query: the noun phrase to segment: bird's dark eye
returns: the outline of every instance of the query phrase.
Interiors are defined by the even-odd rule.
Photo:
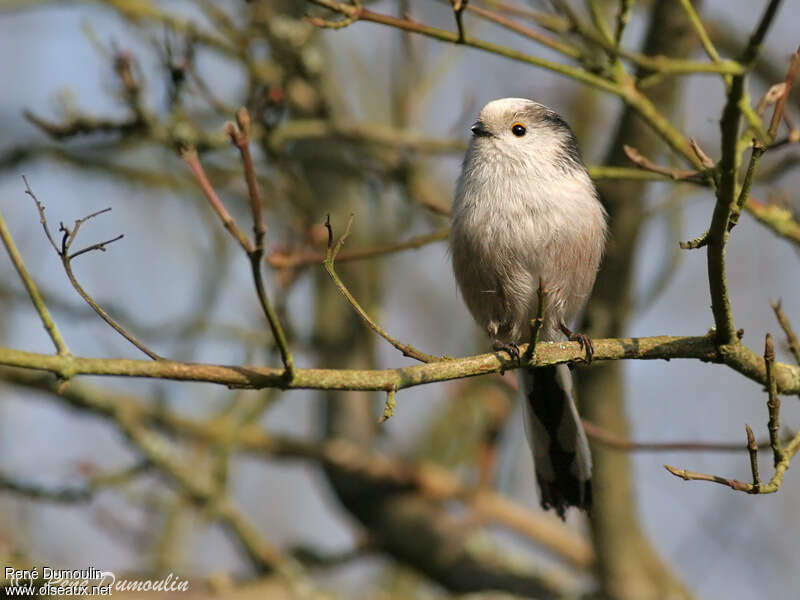
[[[521,123],[517,122],[512,125],[511,131],[515,136],[520,137],[524,136],[526,132],[526,127]]]

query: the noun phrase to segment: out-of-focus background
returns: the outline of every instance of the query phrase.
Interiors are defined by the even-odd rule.
[[[597,461],[613,461],[623,485],[604,478],[599,500],[616,501],[623,515],[592,515],[607,525],[594,549],[585,517],[570,513],[565,526],[540,510],[511,374],[422,386],[400,392],[394,417],[378,426],[384,396],[364,393],[244,391],[203,384],[83,377],[59,390],[50,376],[24,378],[0,369],[0,374],[0,513],[0,563],[100,569],[145,576],[174,572],[191,581],[193,594],[234,593],[264,584],[262,598],[305,594],[286,583],[295,575],[260,571],[239,531],[208,502],[198,502],[169,474],[144,462],[142,449],[107,416],[83,402],[92,393],[112,404],[132,401],[158,413],[205,424],[216,435],[194,435],[149,421],[168,451],[191,473],[208,478],[247,520],[247,531],[276,549],[305,585],[346,598],[425,598],[492,590],[544,598],[593,592],[616,598],[687,597],[716,599],[789,596],[800,584],[796,561],[800,477],[790,469],[778,494],[752,497],[718,485],[679,481],[662,468],[663,463],[748,480],[744,424],[766,439],[766,396],[760,386],[723,366],[679,361],[627,361],[621,368],[621,392],[593,398],[585,417],[634,440],[742,443],[740,452],[627,452],[594,442]],[[260,134],[253,146],[267,212],[267,291],[287,328],[298,366],[382,368],[414,364],[364,326],[316,260],[286,268],[286,259],[324,250],[326,213],[338,235],[355,214],[345,251],[406,240],[443,229],[470,124],[482,105],[497,97],[526,96],[554,108],[574,127],[588,165],[607,164],[624,106],[620,100],[544,70],[492,54],[366,22],[320,31],[301,17],[332,15],[301,1],[110,0],[93,2],[0,1],[0,211],[72,352],[79,356],[145,358],[92,312],[72,288],[25,192],[23,173],[45,208],[52,229],[105,207],[114,209],[82,225],[76,248],[124,234],[124,239],[75,260],[75,276],[96,301],[157,353],[177,360],[229,364],[281,364],[252,287],[248,261],[211,211],[176,148],[194,141],[213,185],[247,233],[251,226],[241,162],[222,131],[239,106],[248,105]],[[662,181],[634,184],[603,180],[600,189],[619,194],[615,216],[637,212],[630,259],[631,281],[619,281],[621,335],[702,335],[712,324],[704,251],[680,251],[677,243],[701,234],[708,227],[714,200],[706,187]],[[401,252],[339,264],[339,275],[370,314],[395,337],[433,355],[465,356],[489,350],[457,294],[444,240]],[[729,281],[735,320],[749,346],[759,352],[767,330],[777,335],[779,360],[791,361],[769,303],[780,298],[789,317],[800,323],[797,247],[744,215],[728,246]],[[670,120],[716,159],[725,84],[717,74],[673,77],[651,89]],[[4,252],[0,262],[0,334],[4,347],[50,354],[53,347]],[[800,4],[785,2],[774,23],[747,88],[753,104],[782,76],[796,46]],[[721,55],[737,56],[766,2],[707,0],[695,3]],[[686,16],[677,0],[635,2],[622,45],[637,50]],[[798,151],[790,146],[766,157],[754,196],[794,207]],[[453,7],[446,1],[400,0],[367,3],[370,10],[454,31]],[[463,17],[469,35],[551,60],[568,59],[469,10]],[[471,2],[554,38],[561,35],[542,27],[542,12],[567,19],[548,2]],[[422,464],[467,492],[442,499],[413,478]],[[690,26],[685,29],[662,53],[707,61]],[[472,489],[494,490],[493,500],[511,503],[503,515],[469,500]],[[242,442],[241,429],[286,441],[281,452]],[[796,401],[784,398],[781,421],[787,432],[800,424]],[[661,142],[647,155],[662,164],[685,167]],[[86,130],[53,137],[58,125],[82,120]],[[599,0],[611,27],[620,2]],[[347,464],[356,448],[371,471]],[[606,366],[576,369],[583,382]],[[346,444],[334,458],[325,453],[333,439]],[[766,479],[772,471],[768,450],[760,463]],[[582,3],[572,3],[582,20],[591,23]],[[603,556],[617,549],[629,566]],[[563,539],[566,550],[553,549],[553,538]]]

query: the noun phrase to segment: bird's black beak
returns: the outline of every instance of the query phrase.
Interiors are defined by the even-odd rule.
[[[477,137],[491,137],[492,134],[479,119],[473,125],[471,128],[473,135]]]

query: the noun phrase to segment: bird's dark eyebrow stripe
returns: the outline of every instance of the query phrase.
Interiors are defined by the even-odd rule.
[[[544,107],[537,106],[533,106],[528,109],[528,114],[532,120],[539,120],[548,123],[555,129],[561,132],[564,136],[563,148],[565,155],[559,162],[564,170],[569,170],[576,167],[582,167],[584,164],[580,152],[577,141],[571,129],[566,121],[557,113]]]
[[[561,116],[556,113],[552,111],[547,110],[538,116],[540,119],[547,122],[551,124],[555,127],[559,129],[565,130],[572,134],[571,129],[565,120]]]

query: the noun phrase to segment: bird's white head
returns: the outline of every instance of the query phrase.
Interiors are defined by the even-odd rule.
[[[472,150],[480,154],[497,154],[516,161],[522,157],[540,164],[547,163],[565,170],[582,169],[583,165],[574,135],[568,125],[557,113],[542,105],[531,100],[519,98],[504,98],[489,102],[481,111],[477,120],[471,128],[473,135],[471,143]]]

